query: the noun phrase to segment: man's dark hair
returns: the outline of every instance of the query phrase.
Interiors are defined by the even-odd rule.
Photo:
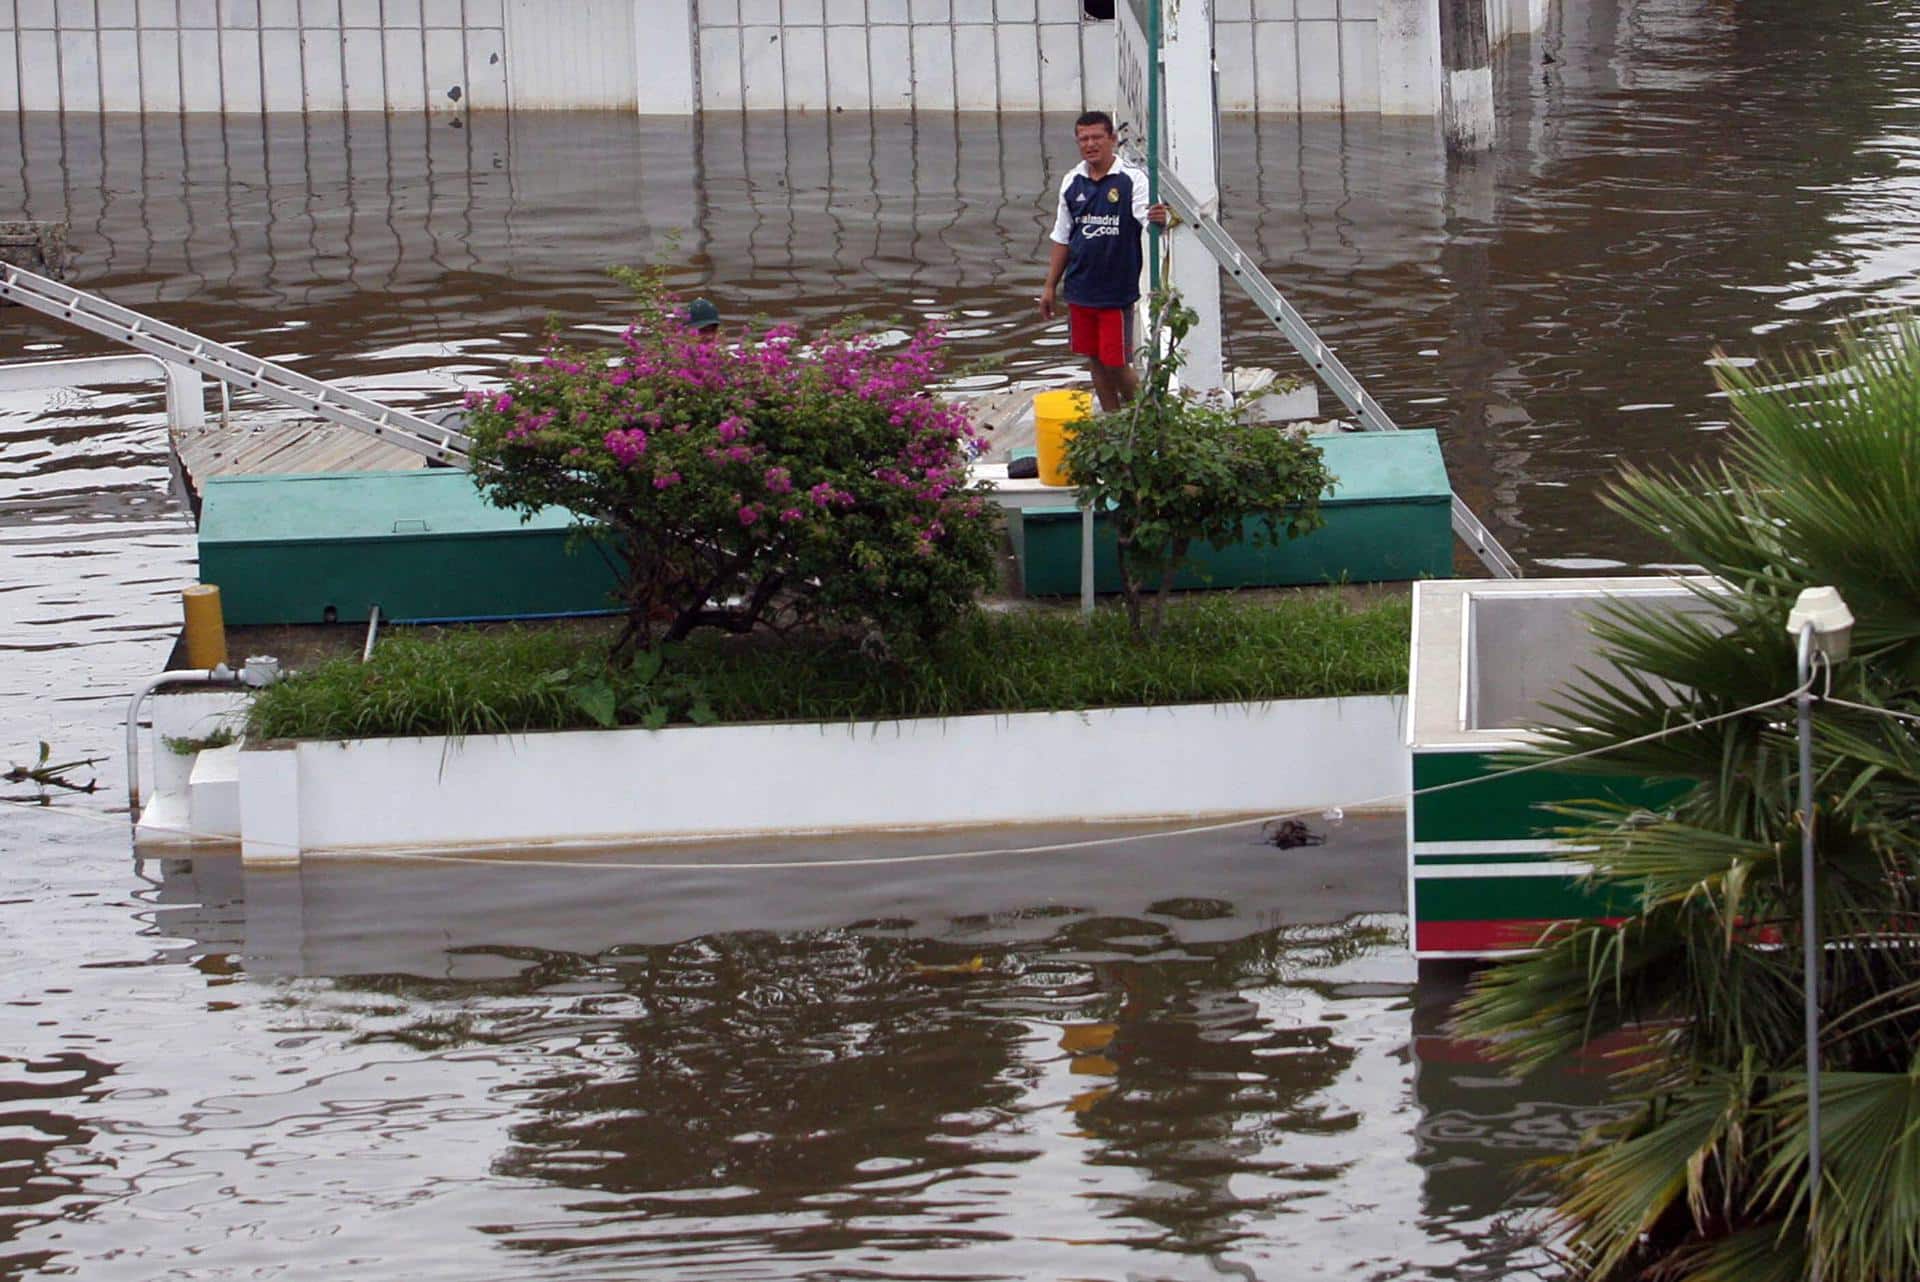
[[[1112,118],[1107,112],[1098,110],[1091,110],[1081,114],[1075,121],[1075,129],[1091,126],[1104,126],[1109,134],[1113,134],[1117,132]]]

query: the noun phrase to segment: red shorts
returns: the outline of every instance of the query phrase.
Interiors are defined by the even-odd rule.
[[[1070,348],[1073,352],[1091,357],[1103,365],[1111,367],[1130,365],[1133,345],[1134,308],[1095,308],[1069,304],[1069,326]]]

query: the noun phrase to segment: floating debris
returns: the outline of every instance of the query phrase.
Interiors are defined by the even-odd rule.
[[[1266,832],[1266,839],[1268,843],[1281,849],[1292,849],[1304,846],[1324,845],[1325,835],[1310,830],[1301,820],[1288,819],[1269,826]]]
[[[914,977],[932,980],[938,980],[973,977],[985,973],[987,968],[985,956],[977,955],[964,962],[951,964],[910,963],[910,972]]]
[[[38,760],[31,766],[13,765],[0,779],[10,783],[33,783],[41,789],[35,797],[25,799],[44,805],[50,800],[46,788],[55,787],[83,793],[92,793],[98,789],[97,781],[90,779],[84,784],[76,784],[66,777],[67,773],[82,767],[91,768],[99,764],[98,759],[86,758],[65,762],[52,762],[50,744],[40,740]]]

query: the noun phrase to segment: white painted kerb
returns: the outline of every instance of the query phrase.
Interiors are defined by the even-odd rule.
[[[1358,803],[1404,791],[1410,766],[1401,731],[1404,698],[1379,696],[1242,705],[1218,704],[833,724],[783,724],[386,740],[255,747],[241,753],[241,817],[244,855],[251,862],[279,862],[313,852],[405,848],[439,849],[584,841],[1243,813]]]

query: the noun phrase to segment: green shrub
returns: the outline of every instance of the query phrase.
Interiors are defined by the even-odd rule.
[[[1268,424],[1242,422],[1234,413],[1173,390],[1172,377],[1184,359],[1179,345],[1198,317],[1169,292],[1155,298],[1156,330],[1163,325],[1170,339],[1135,398],[1123,408],[1076,423],[1066,447],[1067,463],[1085,501],[1098,509],[1111,508],[1127,613],[1135,636],[1159,635],[1172,582],[1197,542],[1220,548],[1244,539],[1257,547],[1306,533],[1320,526],[1318,500],[1331,481],[1316,445]],[[1152,621],[1143,622],[1143,604],[1150,588],[1154,588]]]

